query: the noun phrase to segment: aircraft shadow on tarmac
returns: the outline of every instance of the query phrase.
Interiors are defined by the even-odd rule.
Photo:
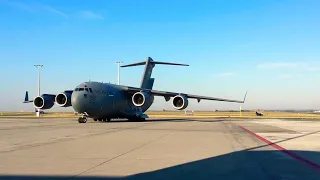
[[[28,175],[24,176],[6,175],[0,175],[0,180],[17,180],[15,179],[28,180],[34,179],[37,180],[58,180],[69,179],[92,180],[116,180],[120,179],[129,180],[174,180],[181,179],[185,180],[194,179],[198,180],[207,179],[227,179],[225,180],[234,179],[263,179],[320,179],[320,166],[316,164],[310,167],[310,164],[299,161],[275,150],[244,150],[219,156],[196,161],[183,164],[158,170],[155,171],[142,173],[124,177],[109,177],[81,176],[77,177],[65,176],[37,176]],[[290,151],[309,160],[315,160],[320,161],[320,152],[304,151]]]
[[[205,122],[203,123],[208,122],[209,123],[216,122],[220,122],[225,121],[220,119],[214,120],[205,120],[189,119],[185,119],[173,118],[171,119],[148,119],[145,121],[129,121],[125,119],[116,119],[112,121],[108,122],[103,122],[99,121],[99,122],[104,123],[124,123],[141,122],[189,122],[193,121],[198,122]]]

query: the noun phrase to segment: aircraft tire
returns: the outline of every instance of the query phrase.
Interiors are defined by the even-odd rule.
[[[111,118],[106,118],[106,121],[109,122],[111,121]]]
[[[97,119],[100,121],[103,121],[103,119],[101,118]]]
[[[103,122],[106,122],[107,120],[107,118],[102,118]]]
[[[81,123],[86,123],[87,122],[87,118],[78,118],[78,122]]]
[[[99,119],[94,119],[94,121],[97,121]]]

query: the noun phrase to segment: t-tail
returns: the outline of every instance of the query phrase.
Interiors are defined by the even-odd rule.
[[[140,88],[145,89],[152,89],[153,87],[154,81],[155,79],[151,77],[153,69],[154,68],[156,64],[169,65],[186,66],[190,66],[186,64],[181,64],[165,62],[161,62],[155,61],[150,57],[149,57],[145,60],[147,61],[132,64],[120,66],[123,67],[127,67],[138,66],[145,65],[145,68],[144,73],[142,77]]]

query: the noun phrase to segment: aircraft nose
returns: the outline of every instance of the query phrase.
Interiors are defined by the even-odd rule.
[[[71,100],[72,106],[75,111],[79,113],[83,113],[86,112],[87,106],[86,98],[84,97],[84,93],[78,92],[74,92],[72,95]]]

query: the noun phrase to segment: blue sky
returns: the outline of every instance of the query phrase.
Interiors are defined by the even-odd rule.
[[[229,0],[171,1],[167,0],[159,1],[138,0],[134,1],[74,0],[63,1],[51,0],[0,0],[0,48],[1,92],[0,111],[32,109],[32,105],[21,104],[25,90],[29,90],[31,96],[36,96],[37,87],[37,71],[33,64],[44,64],[42,76],[42,92],[55,93],[74,88],[83,81],[91,80],[115,83],[117,78],[116,61],[120,60],[126,63],[142,61],[149,56],[159,61],[188,63],[191,67],[156,66],[153,76],[156,78],[155,89],[237,99],[241,99],[245,91],[249,90],[248,102],[242,108],[255,109],[320,109],[319,83],[320,73],[320,23],[320,2],[316,0],[249,0],[245,1]],[[122,85],[139,86],[143,67],[122,69]],[[191,100],[190,109],[238,109],[238,104],[215,102],[204,102],[197,104]],[[161,98],[157,98],[153,108],[170,108],[171,104],[166,102]]]

